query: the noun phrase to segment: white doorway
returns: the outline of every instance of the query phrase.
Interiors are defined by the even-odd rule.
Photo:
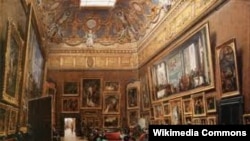
[[[75,123],[76,119],[74,118],[64,118],[64,137],[67,138],[76,137],[76,132],[75,134],[76,129],[75,131],[76,127],[75,129],[76,125],[76,121]]]

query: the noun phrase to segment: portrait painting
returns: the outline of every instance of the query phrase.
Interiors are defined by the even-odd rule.
[[[192,123],[192,115],[184,115],[184,124],[187,125],[191,125]]]
[[[236,43],[236,39],[233,38],[224,43],[216,48],[217,58],[217,62],[219,74],[220,81],[221,95],[222,97],[226,97],[238,95],[240,94],[239,89],[238,71],[237,60]]]
[[[171,124],[174,125],[179,125],[183,123],[182,120],[183,116],[182,112],[183,114],[182,107],[182,99],[180,98],[176,98],[178,99],[173,99],[169,101],[170,105],[171,119]]]
[[[206,107],[206,112],[209,113],[216,112],[217,106],[216,98],[215,95],[208,95],[205,97]]]
[[[63,82],[63,96],[77,96],[79,93],[79,83],[77,82]]]
[[[10,134],[15,133],[17,125],[18,111],[17,109],[10,109],[9,119],[8,130],[8,134]]]
[[[78,113],[79,111],[79,98],[77,97],[63,97],[62,100],[62,112],[65,113]]]
[[[97,109],[101,109],[102,103],[102,96],[101,89],[102,91],[101,79],[97,78],[86,78],[82,79],[82,101],[81,108],[90,109],[88,108]]]
[[[151,103],[150,99],[150,95],[148,83],[148,78],[146,74],[144,74],[140,79],[141,83],[140,88],[141,86],[140,90],[141,88],[141,93],[143,100],[141,101],[142,105],[143,112],[144,111],[149,110],[150,108]]]
[[[8,107],[4,104],[2,103],[0,103],[0,136],[6,135],[7,127],[6,129],[7,125],[8,114],[9,112]]]
[[[192,114],[192,105],[191,98],[186,98],[182,100],[183,102],[183,106],[184,114]]]
[[[21,63],[22,58],[21,54],[23,49],[23,44],[24,44],[19,32],[18,31],[16,26],[14,22],[10,19],[9,18],[8,25],[8,30],[6,43],[5,50],[6,50],[5,55],[4,77],[4,81],[3,92],[1,96],[3,100],[9,103],[17,105],[19,96],[18,93],[21,77]]]
[[[133,109],[131,110],[127,110],[127,114],[128,118],[127,116],[128,122],[128,126],[132,128],[136,126],[140,117],[139,112],[139,110],[137,109]]]
[[[192,103],[193,107],[193,114],[194,118],[196,116],[204,116],[206,115],[205,102],[204,94],[203,92],[201,93],[193,94],[192,97],[193,105]]]
[[[104,84],[104,90],[107,91],[117,91],[118,93],[120,86],[119,82],[113,81],[105,81]]]
[[[118,128],[120,125],[120,117],[119,116],[121,115],[103,115],[103,127],[106,128]]]
[[[120,94],[118,93],[104,93],[103,98],[103,114],[119,114],[120,112]]]
[[[139,97],[139,92],[137,87],[130,87],[129,89],[128,87],[127,96],[127,108],[129,109],[134,108],[138,108],[139,106],[139,99],[138,95]]]
[[[244,114],[243,117],[243,125],[250,125],[250,114]]]

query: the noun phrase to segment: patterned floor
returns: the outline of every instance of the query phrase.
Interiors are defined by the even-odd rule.
[[[75,134],[75,132],[72,132],[69,128],[65,130],[65,136],[61,138],[61,141],[87,141],[87,140],[80,137],[76,137]]]

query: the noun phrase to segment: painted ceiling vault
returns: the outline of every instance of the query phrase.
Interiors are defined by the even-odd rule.
[[[166,13],[177,0],[117,0],[115,6],[110,8],[100,7],[102,8],[96,8],[80,7],[79,0],[33,0],[33,5],[36,15],[43,40],[58,46],[58,44],[63,44],[67,47],[80,47],[105,46],[111,46],[117,44],[135,44],[146,36],[148,32],[152,27],[155,24],[160,21],[161,14],[162,12]],[[86,44],[87,40],[90,35],[93,40],[93,44],[91,45]]]

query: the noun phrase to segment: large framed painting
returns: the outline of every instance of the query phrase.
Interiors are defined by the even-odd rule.
[[[18,95],[20,83],[22,73],[21,72],[21,66],[22,58],[21,53],[22,55],[23,45],[24,43],[18,31],[16,26],[11,19],[9,19],[8,24],[8,30],[6,46],[5,50],[6,50],[5,54],[4,81],[2,96],[1,95],[2,99],[3,100],[9,103],[17,105],[18,104],[19,94]]]
[[[13,108],[10,108],[9,115],[8,130],[8,134],[12,134],[16,132],[17,123],[18,117],[18,110]]]
[[[173,99],[169,101],[170,105],[171,115],[171,124],[174,125],[179,125],[183,123],[182,121],[183,117],[182,99],[180,98],[176,98],[178,99]]]
[[[152,65],[152,79],[155,92],[156,90],[157,99],[163,99],[169,96],[173,96],[175,94],[181,94],[182,96],[189,95],[193,93],[196,93],[214,88],[214,79],[213,66],[212,62],[210,41],[209,34],[209,27],[208,23],[205,24],[185,34],[174,44],[170,48],[167,54],[160,59],[160,63],[157,62]],[[165,75],[161,75],[161,83],[158,83],[158,78],[157,74],[160,73]],[[166,65],[163,67],[158,67],[156,66],[164,64]],[[158,70],[165,70],[166,73]]]
[[[120,124],[120,115],[103,115],[103,127],[106,128],[119,128]]]
[[[77,96],[79,93],[79,83],[78,82],[74,82],[67,81],[63,82],[63,96]]]
[[[128,125],[131,129],[132,128],[136,126],[140,117],[139,110],[137,109],[129,109],[131,110],[127,110],[127,113]]]
[[[77,97],[62,97],[62,113],[79,113],[79,98]]]
[[[120,86],[119,82],[115,81],[105,81],[104,84],[104,91],[108,91],[111,92],[109,91],[113,92],[111,91],[118,92],[120,88]]]
[[[83,79],[82,80],[82,84],[81,82],[82,87],[81,102],[81,108],[84,109],[101,109],[102,105],[102,94],[101,92],[102,88],[101,79],[99,78],[85,78]]]
[[[0,103],[0,136],[3,136],[7,134],[7,125],[8,115],[9,113],[8,106],[2,103]]]
[[[197,93],[192,95],[192,103],[193,107],[192,105],[193,109],[192,107],[193,111],[193,116],[195,117],[202,116],[206,116],[205,100],[205,97],[204,92],[200,92],[202,93]]]
[[[236,43],[236,39],[232,38],[234,39],[231,39],[221,45],[217,47],[216,46],[217,63],[219,75],[221,94],[222,97],[226,97],[238,95],[240,94],[239,85],[238,71],[237,60]]]
[[[126,101],[127,109],[136,109],[140,107],[140,81],[132,81],[134,82],[129,82],[131,83],[127,84],[126,89]]]
[[[103,98],[103,114],[119,114],[120,112],[120,94],[118,93],[104,93]]]
[[[150,109],[151,102],[149,88],[148,82],[148,78],[147,74],[144,74],[144,75],[140,77],[141,85],[140,84],[141,89],[140,87],[141,91],[141,95],[143,100],[141,102],[143,111],[146,111]]]

